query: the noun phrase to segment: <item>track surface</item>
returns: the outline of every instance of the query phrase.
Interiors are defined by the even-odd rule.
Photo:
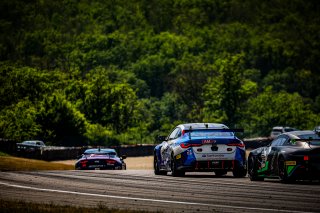
[[[307,182],[291,184],[283,184],[276,180],[267,180],[263,182],[252,182],[247,178],[233,178],[230,173],[224,177],[218,178],[210,173],[187,173],[186,177],[155,176],[151,170],[129,170],[125,171],[62,171],[16,172],[0,172],[0,199],[15,199],[43,203],[51,203],[63,205],[94,206],[101,205],[115,208],[167,212],[272,212],[276,211],[283,212],[320,212],[320,182],[311,183]]]

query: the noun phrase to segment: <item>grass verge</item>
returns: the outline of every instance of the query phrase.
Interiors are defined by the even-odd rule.
[[[62,213],[60,212],[69,213],[131,213],[146,212],[144,211],[122,210],[116,209],[112,209],[102,204],[98,204],[97,207],[88,208],[84,207],[66,206],[62,206],[51,204],[41,204],[22,201],[6,200],[0,200],[0,208],[2,213],[22,212],[43,213]]]
[[[68,165],[60,163],[53,163],[45,161],[39,160],[28,159],[15,157],[10,156],[3,153],[0,153],[0,171],[21,171],[42,170],[70,170],[74,169],[74,165]]]

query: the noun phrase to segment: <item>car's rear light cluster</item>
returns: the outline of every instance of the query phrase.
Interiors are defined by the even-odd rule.
[[[305,155],[307,156],[304,156],[304,161],[309,161],[309,156]]]
[[[86,165],[88,161],[89,160],[82,160],[81,162],[80,160],[81,166],[82,167],[86,167]]]
[[[227,146],[234,146],[241,147],[245,147],[245,144],[243,143],[229,143],[231,144],[227,144]]]
[[[201,145],[203,144],[198,144],[186,143],[181,143],[180,146],[182,148],[197,147],[203,146]]]
[[[106,162],[108,164],[115,164],[115,160],[109,159],[107,159]]]

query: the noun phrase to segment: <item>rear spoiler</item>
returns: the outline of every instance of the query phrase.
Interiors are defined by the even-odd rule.
[[[219,129],[213,128],[209,129],[209,128],[207,129],[203,128],[204,129],[198,129],[200,128],[194,129],[190,128],[189,130],[184,130],[185,132],[200,131],[211,131],[213,130],[219,132],[244,132],[244,129]]]
[[[213,130],[219,132],[244,132],[244,129],[229,129],[223,128],[219,129],[215,128],[205,128],[201,129],[197,128],[198,129],[192,129],[191,125],[189,129],[190,130],[183,130],[185,135],[185,133],[189,133],[189,139],[191,139],[191,135],[190,133],[194,131],[211,131]],[[160,142],[168,140],[166,136],[158,136],[157,135],[156,140]]]
[[[189,138],[191,141],[191,135],[190,133],[194,131],[214,131],[212,130],[219,132],[244,132],[244,129],[229,129],[223,128],[219,129],[215,128],[206,128],[200,129],[198,128],[194,130],[193,131],[192,126],[190,126],[189,130],[185,130],[184,129],[185,133],[189,133]]]

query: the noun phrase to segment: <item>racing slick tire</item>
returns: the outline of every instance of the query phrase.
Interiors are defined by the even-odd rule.
[[[154,174],[157,175],[167,175],[167,172],[165,171],[161,171],[159,168],[158,162],[158,158],[156,154],[154,154]]]
[[[279,156],[278,163],[278,175],[281,182],[286,183],[290,183],[295,181],[295,180],[289,177],[288,178],[288,174],[285,166],[285,160],[283,156]]]
[[[216,170],[215,172],[214,170],[215,176],[220,177],[227,174],[227,171],[223,170]]]
[[[257,173],[258,173],[257,170],[256,160],[254,156],[251,155],[248,160],[248,175],[251,181],[263,181],[264,179],[263,177],[259,177]]]
[[[233,176],[237,178],[241,178],[246,176],[247,170],[242,166],[239,165],[241,164],[237,161],[235,161],[233,170],[232,173],[233,171]]]
[[[173,154],[171,156],[171,170],[172,176],[176,177],[180,177],[185,175],[185,171],[181,171],[177,169],[177,166],[176,161]]]

